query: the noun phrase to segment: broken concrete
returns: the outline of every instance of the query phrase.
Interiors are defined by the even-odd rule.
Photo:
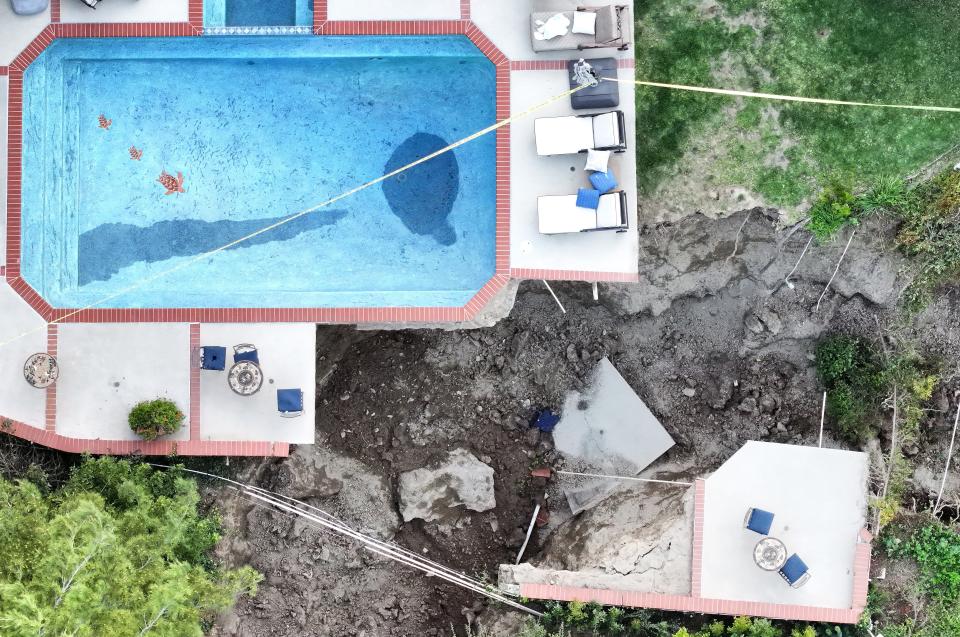
[[[427,521],[449,521],[458,517],[462,508],[480,512],[491,510],[496,506],[494,490],[494,470],[464,449],[456,449],[448,454],[447,460],[441,465],[433,469],[427,468],[418,469],[404,473],[400,477],[400,503],[401,515],[405,521],[420,519]]]

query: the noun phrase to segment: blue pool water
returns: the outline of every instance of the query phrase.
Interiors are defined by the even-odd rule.
[[[466,39],[458,37],[204,37],[191,38],[56,40],[25,72],[22,234],[22,275],[54,306],[80,308],[381,175],[493,123],[495,114],[494,66]],[[104,307],[341,307],[462,305],[493,275],[495,252],[495,139],[491,134],[377,185],[109,301]],[[173,176],[159,184],[162,171]]]
[[[232,27],[249,26],[313,26],[313,0],[205,0],[204,5],[204,26],[228,26]]]

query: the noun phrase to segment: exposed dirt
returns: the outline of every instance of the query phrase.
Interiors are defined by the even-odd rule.
[[[548,437],[527,426],[537,408],[562,406],[565,391],[581,388],[594,363],[606,355],[678,442],[664,460],[710,472],[750,438],[799,443],[816,440],[821,399],[811,360],[814,340],[828,329],[915,339],[957,368],[960,310],[956,294],[948,295],[919,317],[916,329],[895,331],[897,294],[904,284],[905,266],[890,245],[890,229],[875,221],[861,227],[830,290],[815,306],[845,244],[811,247],[787,285],[782,283],[808,240],[803,231],[788,238],[762,209],[718,219],[695,215],[676,223],[641,229],[641,284],[600,286],[600,302],[594,302],[589,284],[554,285],[568,312],[563,314],[539,282],[523,283],[511,315],[490,328],[461,331],[428,330],[365,332],[339,327],[319,327],[317,447],[301,447],[293,458],[242,467],[241,477],[301,498],[363,528],[466,573],[495,580],[498,563],[513,560],[544,483],[528,476],[530,468],[543,462],[563,465]],[[232,563],[249,563],[267,575],[259,596],[218,622],[217,635],[448,635],[452,625],[460,629],[484,607],[473,595],[362,553],[356,546],[240,500],[230,491],[212,493],[224,511],[230,539],[221,552]],[[397,496],[399,474],[433,464],[458,447],[468,450],[495,470],[496,509],[482,513],[460,510],[446,524],[399,521]],[[947,414],[935,414],[914,455],[924,467],[942,466]],[[946,404],[957,384],[956,376],[934,397],[938,405]],[[535,554],[546,539],[537,533],[528,551]],[[565,551],[561,533],[552,550]],[[840,446],[828,432],[826,444]]]

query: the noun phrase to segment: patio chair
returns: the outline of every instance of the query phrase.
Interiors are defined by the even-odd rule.
[[[744,519],[744,527],[761,535],[768,535],[774,518],[774,514],[764,510],[753,508],[749,508]]]
[[[79,0],[82,2],[92,9],[96,9],[97,6],[101,0]]]
[[[619,190],[600,195],[595,209],[577,206],[578,195],[542,196],[538,198],[538,216],[539,232],[546,235],[611,230],[626,232],[628,227],[626,192]]]
[[[600,7],[576,7],[572,10],[558,10],[560,6],[550,1],[543,9],[533,12],[530,18],[531,40],[532,47],[535,52],[566,50],[579,50],[609,48],[616,48],[623,51],[628,49],[632,40],[632,28],[633,20],[630,5],[612,5]],[[566,20],[560,19],[560,23],[568,25],[564,31],[561,27],[559,35],[547,38],[543,32],[543,25],[558,15],[562,15]],[[591,28],[585,29],[576,28],[576,23],[582,21],[576,14],[593,14],[595,18],[583,21]],[[594,31],[585,33],[575,32],[575,30]]]
[[[18,15],[34,15],[45,11],[49,5],[49,0],[11,0],[11,4],[13,12]]]
[[[250,361],[258,365],[260,364],[257,347],[253,345],[244,343],[246,344],[239,344],[234,346],[234,359],[235,363],[243,361]]]
[[[278,389],[277,394],[278,410],[281,416],[289,418],[298,417],[303,414],[303,393],[301,389]]]
[[[220,371],[224,371],[226,360],[226,347],[218,346],[205,346],[200,348],[200,368],[204,370]]]
[[[590,150],[606,150],[622,152],[626,149],[626,129],[623,111],[617,110],[603,113],[542,118],[534,120],[537,155],[546,156],[581,153]]]
[[[779,571],[780,576],[793,588],[799,588],[808,582],[811,576],[808,567],[797,554],[792,554],[786,561]]]

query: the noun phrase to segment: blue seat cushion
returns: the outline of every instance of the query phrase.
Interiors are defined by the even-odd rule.
[[[577,193],[576,206],[578,207],[595,210],[598,208],[601,193],[598,190],[590,188],[580,188]]]
[[[46,10],[49,4],[49,0],[12,0],[12,7],[15,14],[22,15],[33,15]]]
[[[256,363],[258,366],[259,364],[258,351],[254,349],[249,351],[239,352],[235,352],[234,357],[234,362],[249,361]]]
[[[278,389],[277,394],[278,410],[281,412],[298,412],[303,411],[303,394],[301,389]]]
[[[208,370],[222,371],[225,369],[226,357],[226,347],[216,346],[205,346],[201,348],[201,369]]]
[[[752,512],[747,524],[747,528],[762,535],[768,535],[774,518],[774,514],[760,509],[755,508]]]
[[[797,554],[792,554],[786,561],[780,571],[781,575],[792,585],[796,582],[809,570],[807,565],[803,561]]]
[[[595,189],[601,193],[606,193],[616,188],[618,184],[611,171],[603,172],[594,172],[589,176],[589,180]]]
[[[535,426],[541,431],[549,433],[553,431],[556,425],[560,421],[560,416],[555,414],[548,408],[537,413],[532,426]]]

